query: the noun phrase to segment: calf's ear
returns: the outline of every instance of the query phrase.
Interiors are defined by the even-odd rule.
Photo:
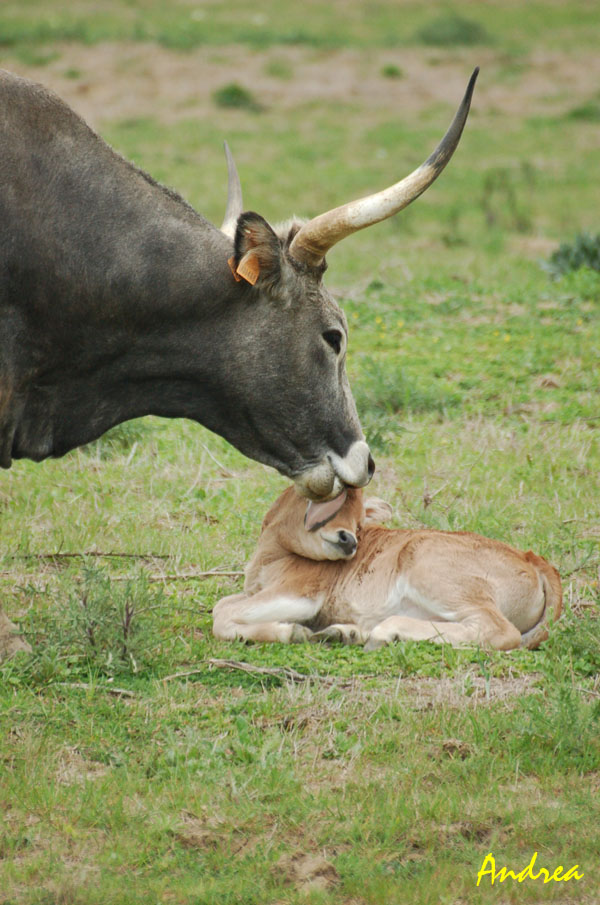
[[[386,521],[390,520],[393,514],[393,509],[391,505],[382,499],[375,497],[366,499],[364,504],[365,510],[364,524],[375,523],[379,524]]]
[[[339,511],[345,503],[347,496],[347,491],[343,489],[342,493],[332,500],[321,502],[308,501],[304,522],[305,529],[310,532],[314,532],[328,523]]]
[[[234,242],[234,255],[229,261],[230,267],[236,280],[244,279],[253,286],[259,281],[278,279],[281,268],[281,247],[280,240],[265,219],[256,213],[252,212],[245,212],[238,218]]]

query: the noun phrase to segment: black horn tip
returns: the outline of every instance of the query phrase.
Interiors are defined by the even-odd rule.
[[[453,120],[446,134],[438,146],[424,164],[431,166],[435,172],[435,178],[444,168],[457,147],[469,113],[474,88],[480,67],[476,67],[471,76],[466,91]]]
[[[470,78],[465,94],[465,101],[470,102],[474,89],[476,81],[480,71],[480,67],[476,66]]]
[[[463,105],[470,105],[472,96],[475,89],[475,83],[479,74],[479,66],[476,66],[469,80],[463,101]]]

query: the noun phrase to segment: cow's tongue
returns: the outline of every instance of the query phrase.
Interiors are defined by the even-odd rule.
[[[308,503],[305,515],[304,524],[307,531],[312,532],[322,527],[336,515],[343,505],[347,496],[346,490],[343,490],[341,494],[333,499],[322,503],[311,501]]]

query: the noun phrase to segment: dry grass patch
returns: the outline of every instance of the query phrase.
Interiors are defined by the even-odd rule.
[[[386,54],[386,59],[400,63],[405,78],[390,79],[381,74],[381,56],[368,49],[318,51],[299,47],[285,47],[286,79],[278,75],[282,52],[277,46],[259,51],[228,45],[208,54],[203,47],[186,53],[129,42],[103,43],[90,46],[57,45],[55,58],[42,65],[30,65],[16,58],[4,59],[3,66],[53,88],[97,129],[103,122],[151,116],[164,124],[216,115],[212,94],[243,75],[242,84],[263,106],[283,112],[314,102],[357,104],[369,111],[389,109],[407,116],[440,103],[454,105],[464,89],[465,72],[479,64],[484,72],[477,88],[476,116],[497,115],[513,116],[562,115],[590,97],[590,85],[600,82],[600,60],[595,52],[583,51],[575,55],[557,50],[530,53],[513,79],[505,79],[506,58],[502,52],[482,47],[463,49],[459,58],[454,50],[406,48]]]

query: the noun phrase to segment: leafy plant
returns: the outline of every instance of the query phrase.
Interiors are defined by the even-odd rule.
[[[227,108],[244,109],[253,112],[260,112],[263,108],[256,100],[252,94],[245,88],[237,83],[230,83],[213,92],[213,98],[217,106]]]
[[[389,63],[383,66],[381,70],[382,76],[389,79],[401,79],[405,76],[401,68],[395,64]]]
[[[543,266],[553,277],[557,278],[569,272],[585,267],[600,272],[600,233],[594,234],[582,232],[577,234],[573,241],[561,243],[558,249],[552,253],[548,261]]]
[[[567,115],[567,119],[596,123],[600,122],[600,102],[591,100],[572,109]]]
[[[36,682],[41,683],[57,678],[65,678],[67,674],[93,671],[105,675],[137,673],[148,661],[155,642],[148,614],[153,610],[164,606],[164,595],[161,589],[151,584],[146,573],[141,570],[136,577],[124,581],[114,580],[102,569],[86,564],[83,568],[81,578],[68,576],[59,594],[67,599],[59,607],[56,603],[50,607],[43,628],[37,620],[37,637],[32,637],[35,654],[26,670]]]

